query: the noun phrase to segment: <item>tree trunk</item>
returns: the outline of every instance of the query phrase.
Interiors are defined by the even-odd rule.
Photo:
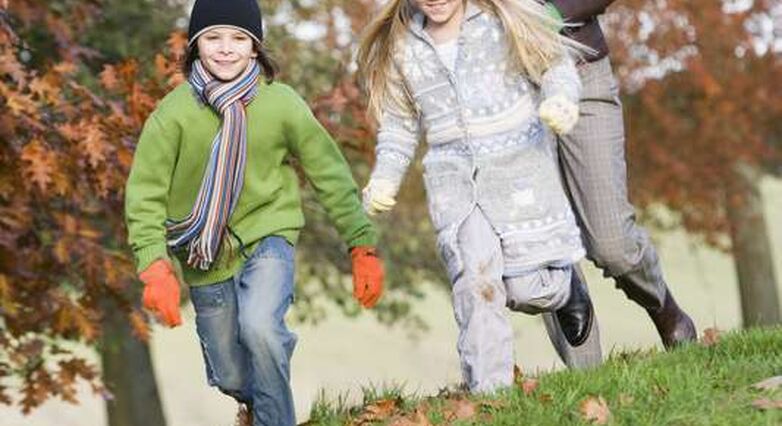
[[[759,186],[761,174],[756,168],[745,164],[738,164],[735,168],[735,180],[728,184],[726,207],[739,286],[743,321],[743,327],[774,325],[780,323],[780,308],[776,281],[762,197]]]
[[[149,349],[148,345],[133,336],[127,319],[120,308],[110,302],[111,307],[107,309],[100,349],[104,382],[115,398],[106,402],[108,426],[165,426],[166,424],[158,391]]]

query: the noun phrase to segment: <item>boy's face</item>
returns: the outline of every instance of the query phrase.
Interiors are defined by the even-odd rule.
[[[429,22],[440,25],[448,24],[457,17],[464,6],[464,0],[413,0],[416,7],[422,12],[423,12]]]
[[[197,38],[197,43],[200,60],[207,70],[216,78],[223,81],[229,81],[234,79],[246,69],[250,61],[257,57],[257,53],[254,48],[253,39],[243,31],[229,27],[215,27],[205,32]]]

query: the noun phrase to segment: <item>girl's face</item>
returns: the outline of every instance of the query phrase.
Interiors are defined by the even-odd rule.
[[[250,61],[257,57],[252,38],[243,31],[229,27],[215,27],[205,32],[197,38],[197,44],[200,60],[207,70],[216,78],[223,81],[229,81],[234,79],[246,69]]]
[[[463,9],[464,5],[464,0],[413,0],[414,5],[424,14],[429,22],[439,26],[449,23],[456,18]]]

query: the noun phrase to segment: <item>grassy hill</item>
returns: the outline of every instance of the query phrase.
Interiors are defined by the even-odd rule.
[[[536,425],[571,425],[594,424],[639,425],[782,425],[782,376],[782,351],[782,328],[733,332],[722,336],[713,330],[708,330],[702,341],[669,353],[650,351],[612,354],[601,368],[585,371],[562,371],[529,378],[517,371],[515,387],[487,396],[471,396],[459,391],[444,390],[437,396],[404,395],[401,389],[366,389],[362,407],[347,407],[340,401],[322,401],[314,406],[308,425]]]

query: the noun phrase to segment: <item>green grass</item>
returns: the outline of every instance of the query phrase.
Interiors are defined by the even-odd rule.
[[[313,408],[308,425],[387,424],[406,416],[410,420],[417,409],[434,425],[588,425],[580,410],[582,402],[592,396],[604,397],[610,411],[609,425],[782,425],[782,409],[763,411],[753,407],[752,402],[758,399],[782,400],[782,389],[758,390],[750,386],[769,377],[782,375],[782,328],[735,332],[723,335],[715,345],[707,347],[700,344],[690,345],[669,353],[654,351],[612,354],[600,368],[582,371],[562,371],[538,376],[539,384],[533,392],[526,396],[519,386],[504,390],[490,396],[466,396],[457,392],[445,392],[433,397],[403,396],[400,386],[386,391],[373,388],[364,391],[364,404],[359,407],[348,407],[343,399],[338,405],[321,401]],[[476,413],[454,421],[454,401],[469,400],[476,409]]]

